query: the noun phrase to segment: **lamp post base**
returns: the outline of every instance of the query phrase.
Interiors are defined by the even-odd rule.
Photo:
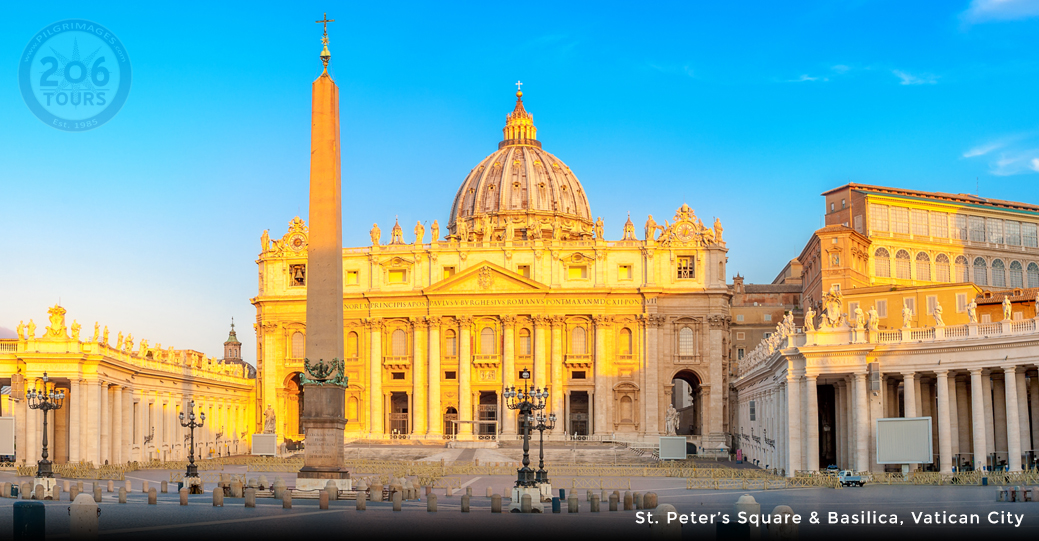
[[[57,483],[56,479],[52,477],[35,477],[33,481],[33,490],[35,490],[35,486],[42,485],[44,489],[45,494],[49,496],[52,492],[54,487]]]
[[[537,485],[530,487],[512,487],[511,502],[507,509],[508,512],[522,512],[521,504],[523,495],[529,495],[531,499],[531,513],[544,513],[544,506],[542,502],[542,491]]]

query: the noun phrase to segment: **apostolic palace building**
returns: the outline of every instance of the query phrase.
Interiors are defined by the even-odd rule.
[[[550,391],[546,413],[556,414],[559,423],[551,436],[610,437],[634,440],[665,433],[669,404],[681,407],[679,432],[710,449],[727,448],[728,291],[726,285],[726,249],[719,220],[706,226],[686,204],[660,226],[651,215],[638,235],[629,217],[621,240],[604,239],[603,220],[593,215],[582,183],[563,161],[543,149],[519,91],[514,111],[507,116],[502,142],[467,174],[451,201],[448,223],[416,224],[407,234],[395,223],[387,238],[373,225],[370,246],[343,249],[344,294],[347,437],[431,439],[513,437],[517,434],[516,414],[502,405],[502,387],[523,384],[518,375],[525,368],[534,373],[530,385]],[[299,379],[306,356],[307,225],[296,217],[282,237],[271,240],[265,230],[259,260],[259,291],[256,297],[258,369],[257,411],[274,408],[280,436],[300,440],[300,412],[307,407]]]

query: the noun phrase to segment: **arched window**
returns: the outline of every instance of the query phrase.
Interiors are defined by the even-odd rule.
[[[531,334],[529,329],[521,329],[519,337],[519,355],[531,355]]]
[[[351,331],[347,336],[346,351],[346,355],[351,358],[355,358],[359,357],[358,333]]]
[[[444,355],[451,357],[457,356],[457,342],[455,330],[449,329],[445,331],[445,336]]]
[[[490,327],[485,327],[481,330],[480,353],[483,354],[495,354],[496,352],[495,335],[494,330]]]
[[[571,353],[579,355],[587,354],[586,335],[586,331],[584,327],[575,327],[571,333]]]
[[[1013,261],[1010,265],[1009,273],[1010,287],[1020,288],[1023,287],[1023,269],[1021,263],[1018,261]]]
[[[994,287],[1006,287],[1006,280],[1005,265],[1003,261],[999,259],[995,259],[992,263],[991,268],[991,285]]]
[[[939,254],[935,259],[935,279],[939,282],[951,282],[950,267],[950,261],[947,255],[943,254]]]
[[[930,264],[930,258],[925,252],[919,252],[916,257],[916,275],[917,280],[927,281],[931,281]]]
[[[910,256],[906,250],[899,250],[895,256],[895,270],[896,278],[906,280],[911,279]]]
[[[981,257],[974,258],[973,266],[974,284],[981,286],[988,286],[987,273],[987,267],[985,259]]]
[[[301,359],[305,357],[305,338],[303,333],[297,331],[292,336],[291,340],[292,358],[297,359]]]
[[[875,273],[877,277],[886,278],[891,278],[890,256],[889,252],[884,248],[878,248],[875,252]]]
[[[1032,288],[1039,287],[1039,264],[1033,262],[1028,265],[1027,269],[1028,287]]]
[[[405,331],[401,329],[395,329],[391,336],[391,355],[397,357],[407,355],[407,339]]]
[[[962,283],[969,282],[969,278],[968,259],[964,256],[961,255],[956,257],[955,262],[955,280]]]
[[[622,327],[619,338],[619,347],[620,349],[619,353],[623,355],[631,355],[633,346],[632,341],[632,333],[630,329]]]
[[[686,356],[695,354],[695,343],[693,330],[689,327],[683,327],[679,332],[679,355]]]

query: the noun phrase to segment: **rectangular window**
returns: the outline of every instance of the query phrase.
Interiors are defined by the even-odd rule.
[[[359,282],[359,275],[358,271],[354,270],[347,270],[346,273],[346,285],[357,285]]]
[[[528,331],[525,333],[521,333],[520,338],[520,355],[531,355],[531,337]]]
[[[456,371],[445,371],[444,374],[444,379],[447,380],[456,380],[457,376]]]
[[[297,287],[301,287],[306,285],[306,264],[298,264],[296,265],[290,265],[289,270],[290,286]]]
[[[745,349],[743,348],[738,348],[737,351],[737,360],[741,360],[744,358],[745,354]]]
[[[909,234],[910,230],[909,217],[909,209],[901,207],[891,207],[891,212],[892,232],[898,234]]]
[[[937,297],[933,295],[926,296],[927,308],[927,315],[934,315],[934,310],[937,305],[938,301],[937,302]]]
[[[391,283],[403,283],[406,281],[407,271],[403,269],[396,269],[394,270],[390,270],[388,274],[388,281]]]
[[[1012,316],[1012,320],[1015,321],[1021,321],[1024,319],[1023,316],[1023,312],[1013,312]]]
[[[588,275],[588,270],[587,266],[569,266],[568,269],[568,278],[572,280],[575,279],[587,279]]]
[[[929,236],[928,217],[928,212],[924,210],[913,209],[911,212],[912,226],[912,234],[915,236]]]
[[[736,316],[736,320],[739,322],[743,322],[744,320],[744,316],[743,314],[739,314]]]
[[[991,323],[991,315],[989,314],[981,314],[981,323],[985,324],[990,323]]]
[[[956,295],[957,312],[961,313],[966,311],[967,303],[968,305],[967,299],[967,295],[962,293]]]
[[[1003,221],[998,219],[990,219],[986,219],[986,225],[988,242],[995,244],[1003,244]]]
[[[405,378],[405,373],[403,372],[393,372],[391,373],[393,381],[394,380],[404,380]]]
[[[878,313],[878,317],[887,317],[887,300],[877,300],[876,305],[876,309]]]
[[[764,314],[763,318],[764,320],[764,321],[768,322],[772,321],[772,315],[770,314]]]
[[[443,268],[443,279],[446,279],[451,277],[451,276],[455,275],[457,269],[453,266],[446,266],[444,267]]]
[[[631,265],[620,265],[618,269],[618,280],[632,280],[633,274]]]
[[[962,215],[954,215],[952,237],[955,240],[968,240],[968,224],[967,217]]]
[[[517,273],[527,278],[531,278],[530,265],[517,265]]]
[[[737,332],[736,339],[739,340],[745,340],[745,332]]]
[[[755,421],[756,419],[756,403],[754,400],[750,400],[752,401],[749,401],[749,413],[750,421]]]
[[[968,216],[969,240],[973,242],[985,242],[986,238],[985,229],[985,222],[984,218],[976,216]]]
[[[764,332],[762,336],[764,338],[762,339],[767,339],[771,337],[773,333],[774,332]]]
[[[931,211],[930,216],[931,236],[938,238],[948,238],[948,215],[943,212]]]
[[[1039,247],[1039,235],[1037,235],[1037,224],[1031,223],[1024,223],[1022,226],[1022,242],[1023,246],[1032,248]]]
[[[677,262],[677,279],[688,279],[695,278],[694,263],[694,258],[691,256],[679,256]]]
[[[915,306],[915,298],[908,297],[903,299],[903,305],[908,307],[915,316],[917,313]]]
[[[572,374],[571,378],[577,380],[582,380],[586,379],[586,371],[573,371]]]
[[[870,206],[870,227],[873,231],[884,232],[889,231],[889,224],[888,219],[889,207],[886,205],[875,204]]]
[[[1009,220],[1005,222],[1005,232],[1006,244],[1016,246],[1021,246],[1021,222],[1009,221]]]
[[[854,229],[859,233],[864,233],[863,228],[863,215],[855,215],[854,218]]]
[[[848,306],[848,311],[849,317],[854,318],[856,309],[859,307],[860,303],[858,302],[850,302]]]

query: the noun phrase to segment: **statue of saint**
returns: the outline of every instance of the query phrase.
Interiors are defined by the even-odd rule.
[[[856,306],[855,312],[856,322],[856,329],[861,330],[865,328],[866,323],[866,319],[865,314],[861,307],[862,306]]]
[[[74,318],[73,324],[71,326],[71,339],[74,341],[78,341],[81,327]]]
[[[1009,294],[1005,294],[1002,304],[1003,314],[1003,321],[1010,321],[1012,318],[1012,306]]]
[[[372,242],[372,246],[379,246],[381,237],[381,231],[378,226],[378,225],[373,223],[373,227],[370,231],[370,234]]]
[[[265,417],[263,432],[265,434],[276,434],[276,415],[274,410],[269,404],[264,413],[264,419]]]
[[[18,339],[22,339],[24,335],[25,326],[23,320],[21,320],[16,328],[16,334]]]
[[[435,219],[431,227],[431,242],[438,242],[440,235],[440,230],[439,225],[437,220]]]
[[[595,235],[597,239],[604,239],[604,222],[601,216],[599,216],[595,224]]]
[[[679,424],[679,414],[673,404],[669,404],[667,409],[665,418],[666,434],[669,436],[676,436]]]
[[[715,241],[720,243],[723,239],[722,236],[723,232],[723,228],[719,218],[716,217],[714,223]]]
[[[656,231],[658,227],[656,223],[651,214],[650,214],[647,219],[645,226],[645,241],[655,240]]]
[[[1037,294],[1034,305],[1035,317],[1039,318],[1039,292],[1037,292]]]
[[[816,313],[810,305],[806,309],[804,321],[805,331],[815,331],[814,320]]]
[[[456,232],[460,242],[464,242],[468,241],[468,226],[466,220],[460,219],[456,221]]]
[[[95,322],[94,332],[93,335],[92,342],[97,343],[99,340],[100,331],[99,324],[98,322]]]
[[[515,236],[514,226],[512,220],[508,217],[505,218],[503,241],[513,241]]]
[[[134,339],[133,341],[132,333],[128,334],[124,343],[126,347],[126,351],[131,352],[133,351]]]
[[[541,233],[541,229],[540,222],[535,218],[531,217],[528,221],[526,231],[528,240],[537,240],[542,238]]]
[[[417,221],[414,231],[416,239],[415,243],[420,245],[424,244],[424,239],[425,229],[421,222]]]
[[[265,229],[262,234],[261,239],[261,254],[269,250],[270,244],[269,230]]]
[[[109,330],[107,326],[107,324],[104,328],[103,333],[103,343],[107,346],[109,342]]]
[[[36,326],[32,318],[30,320],[29,324],[28,322],[26,339],[35,339],[35,334]]]
[[[970,324],[971,323],[978,323],[976,310],[977,308],[976,299],[972,298],[970,303],[968,304],[967,309]]]
[[[123,333],[120,331],[117,336],[117,340],[116,349],[118,350],[122,350],[123,348],[123,342],[124,340]]]
[[[903,328],[910,328],[913,315],[913,309],[909,308],[908,304],[905,300],[902,311]]]
[[[879,327],[879,314],[875,308],[876,307],[871,305],[871,308],[869,312],[869,327],[870,331],[877,331]]]
[[[943,310],[939,302],[937,300],[932,314],[935,320],[936,327],[944,327],[945,325],[943,319]]]

